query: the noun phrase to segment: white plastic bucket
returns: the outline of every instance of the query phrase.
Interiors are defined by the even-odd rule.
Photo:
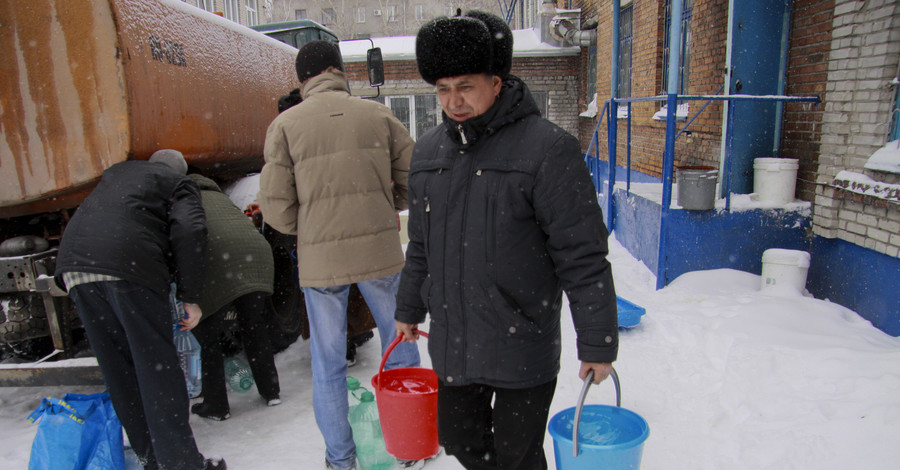
[[[759,201],[778,204],[784,204],[794,200],[798,168],[799,164],[797,159],[779,158],[755,158],[754,163],[754,191],[757,195]]]
[[[802,294],[805,289],[810,261],[810,254],[804,251],[773,248],[764,251],[762,258],[761,290],[766,290],[774,293],[778,292],[788,294]]]

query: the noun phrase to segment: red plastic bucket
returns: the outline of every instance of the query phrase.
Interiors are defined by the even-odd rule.
[[[436,373],[430,369],[416,367],[398,368],[385,371],[384,366],[388,358],[403,336],[398,335],[385,352],[380,364],[378,374],[373,377],[371,382],[376,394],[376,400],[380,422],[387,452],[400,460],[422,460],[435,456],[439,451],[437,428],[437,393],[438,381]],[[420,335],[427,338],[427,333],[419,331]]]

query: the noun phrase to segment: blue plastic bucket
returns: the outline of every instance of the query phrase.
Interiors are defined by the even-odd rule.
[[[643,445],[649,435],[649,426],[641,416],[634,412],[619,406],[599,405],[583,405],[586,392],[592,380],[592,373],[587,378],[577,407],[565,409],[553,416],[548,425],[549,431],[554,441],[554,451],[557,470],[613,470],[636,469],[640,467]],[[620,402],[618,378],[614,370],[612,376],[616,386],[618,404]]]

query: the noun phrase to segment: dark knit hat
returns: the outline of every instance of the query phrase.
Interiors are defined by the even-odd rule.
[[[302,82],[323,72],[329,67],[334,67],[339,70],[344,71],[340,50],[338,45],[328,41],[318,40],[309,42],[300,48],[297,54],[296,61],[296,69],[299,81]]]
[[[513,45],[513,34],[506,22],[496,15],[480,10],[471,10],[464,16],[477,19],[485,23],[491,35],[492,45],[492,54],[493,60],[491,73],[505,79],[510,72],[512,67]]]
[[[419,31],[416,38],[416,58],[419,71],[424,80],[433,85],[441,78],[480,73],[492,73],[491,33],[483,22],[473,18],[463,17],[438,17],[425,24]]]

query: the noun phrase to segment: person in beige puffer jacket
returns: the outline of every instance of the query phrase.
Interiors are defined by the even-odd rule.
[[[399,273],[405,262],[397,224],[397,212],[406,208],[408,169],[414,143],[405,127],[385,105],[351,96],[337,44],[316,40],[298,50],[297,67],[303,101],[280,114],[268,128],[264,150],[265,162],[260,178],[259,205],[266,223],[280,232],[297,235],[298,280],[303,289],[310,323],[314,413],[326,445],[326,466],[339,469],[355,468],[356,452],[348,419],[346,341],[348,289],[356,283],[376,319],[383,353],[397,335],[394,320]],[[415,346],[404,342],[392,352],[386,368],[419,366],[419,355]]]

